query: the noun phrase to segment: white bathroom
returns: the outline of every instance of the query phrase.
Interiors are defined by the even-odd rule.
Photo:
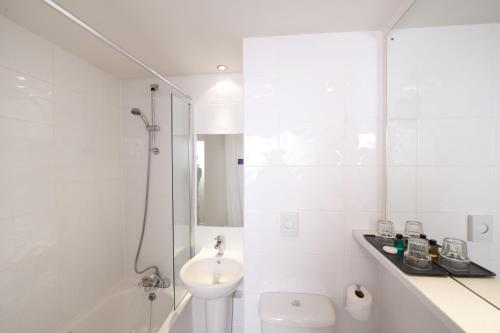
[[[500,0],[141,0],[0,0],[0,333],[393,333],[500,332]]]

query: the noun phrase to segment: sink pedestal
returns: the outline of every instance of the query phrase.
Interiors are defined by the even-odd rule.
[[[205,305],[206,331],[208,333],[231,333],[232,319],[232,295],[229,296],[215,299],[204,299]]]
[[[232,325],[232,307],[233,301],[232,296],[243,278],[243,263],[240,254],[226,251],[224,256],[217,255],[213,250],[203,249],[200,253],[186,263],[184,265],[180,271],[180,277],[188,291],[197,299],[204,303],[196,302],[199,310],[204,311],[206,333],[231,333]]]

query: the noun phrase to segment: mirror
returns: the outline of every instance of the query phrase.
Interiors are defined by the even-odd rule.
[[[417,220],[423,222],[426,235],[441,243],[444,237],[454,237],[467,241],[469,255],[472,261],[496,273],[500,274],[500,2],[487,0],[417,0],[410,9],[387,36],[387,208],[387,216],[402,230],[405,220]],[[496,307],[500,308],[500,280],[483,278],[456,278],[460,283],[472,290]],[[487,215],[491,219],[490,240],[471,239],[468,230],[468,215]]]
[[[209,226],[214,226],[243,227],[243,134],[204,134],[197,136],[196,149],[197,171],[197,221],[198,225]]]

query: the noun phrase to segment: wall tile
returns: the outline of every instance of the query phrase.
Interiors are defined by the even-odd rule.
[[[417,39],[413,38],[412,34],[413,30],[409,29],[405,29],[403,30],[393,30],[388,37],[387,46],[388,51],[387,54],[387,63],[391,65],[387,67],[388,77],[393,77],[402,73],[406,75],[415,77],[417,72],[417,63],[418,53],[414,52],[415,48],[417,48]]]
[[[28,287],[13,294],[1,289],[0,294],[7,296],[0,303],[1,330],[21,332],[41,331],[46,332],[56,331],[67,322],[93,305],[122,278],[122,218],[120,148],[120,120],[117,107],[120,103],[120,85],[118,80],[0,16],[0,43],[9,46],[0,49],[0,154],[3,158],[0,177],[0,218],[4,233],[1,237],[2,249],[0,258],[1,286],[11,286],[17,282]],[[54,84],[54,71],[58,81],[64,89]],[[31,320],[22,320],[20,313],[27,314]]]
[[[414,33],[419,33],[417,48],[418,64],[419,71],[436,70],[449,70],[460,71],[466,68],[475,69],[483,69],[487,68],[498,67],[500,51],[496,44],[490,41],[497,39],[500,28],[497,24],[480,24],[476,25],[466,25],[449,27],[445,27],[438,29],[434,28],[414,29]],[[450,55],[459,55],[461,56],[450,57]]]
[[[496,113],[496,107],[500,102],[500,97],[498,93],[500,86],[499,70],[492,69],[482,70],[472,70],[465,68],[459,71],[447,71],[445,72],[435,71],[420,73],[418,78],[419,86],[418,88],[419,100],[413,102],[419,106],[420,117],[425,119],[429,118],[433,119],[440,118],[479,118],[490,117]]]
[[[500,211],[500,167],[496,166],[491,168],[490,173],[491,171],[491,185],[489,207],[489,211],[495,213],[499,213]],[[500,239],[500,238],[494,238],[496,239]]]
[[[244,232],[245,241],[244,244],[244,251],[245,255],[249,253],[268,253],[276,250],[277,245],[280,241],[280,230],[279,211],[275,210],[256,210],[258,211],[245,210],[244,221],[245,221]]]
[[[415,213],[417,208],[417,168],[411,166],[407,167],[387,167],[387,210],[391,212],[411,212]]]
[[[256,333],[260,332],[260,320],[258,316],[259,300],[260,294],[255,294],[245,293],[244,304],[244,324],[245,326],[244,331],[247,333],[251,332],[252,333]]]
[[[387,78],[387,115],[388,119],[416,119],[418,115],[418,93],[416,73],[401,72],[399,73],[391,73]],[[392,55],[390,61],[391,67],[396,67],[394,55]],[[390,54],[395,48],[391,48]]]
[[[198,134],[218,134],[239,133],[243,133],[243,99],[242,78],[240,73],[228,73],[226,74],[193,75],[168,77],[172,82],[181,87],[190,94],[195,117],[194,120],[195,132]]]
[[[422,165],[470,165],[487,164],[491,163],[492,157],[492,125],[491,120],[485,119],[452,119],[448,120],[420,120],[418,124],[418,163]]]
[[[373,211],[378,211],[382,210],[381,191],[382,189],[380,167],[354,167],[350,168],[345,166],[343,178],[344,186],[345,209],[348,211],[360,211],[364,212]]]
[[[331,80],[320,80],[308,77],[300,80],[288,79],[279,80],[274,84],[275,98],[276,105],[279,109],[280,121],[312,122],[317,121],[323,122],[329,120],[342,122],[344,118],[345,102],[345,96],[344,87],[338,82]]]
[[[440,244],[444,237],[452,237],[467,240],[467,214],[451,213],[419,213],[415,215],[416,219],[424,224],[424,232],[428,235],[430,239],[436,239]]]
[[[326,122],[310,122],[304,123],[298,122],[281,125],[282,129],[279,134],[279,146],[283,161],[285,165],[339,165],[343,163],[344,157],[344,129],[343,122],[338,121]]]
[[[245,167],[245,209],[251,210],[270,209],[308,209],[341,210],[344,208],[343,188],[343,169],[339,167],[294,167],[290,168],[282,167],[263,168],[253,167]],[[304,197],[303,193],[308,193],[308,196]]]
[[[369,166],[380,165],[380,162],[378,158],[378,151],[380,144],[377,140],[379,140],[379,122],[372,120],[366,120],[352,121],[346,121],[345,128],[345,144],[343,164],[346,165]]]
[[[500,165],[500,117],[495,118],[497,119],[493,119],[493,164]]]
[[[4,69],[0,67],[0,86],[1,90],[0,95],[0,116],[17,119],[47,124],[52,124],[52,106],[51,99],[53,94],[51,85],[46,82],[24,74],[21,72]]]
[[[352,230],[375,230],[376,226],[376,222],[384,217],[382,212],[344,212],[345,220],[344,234],[345,242],[345,254],[350,257],[363,256],[369,256],[368,252],[357,242],[353,241]]]
[[[250,166],[258,166],[283,165],[283,155],[279,149],[279,135],[281,134],[276,131],[276,125],[272,124],[265,124],[261,125],[255,124],[245,124],[245,131],[244,149],[245,157],[245,165]]]
[[[10,46],[4,47],[0,50],[0,63],[2,67],[6,67],[48,82],[52,82],[52,71],[53,45],[45,40],[35,35],[23,28],[15,24],[4,16],[0,16],[0,44]],[[35,53],[38,56],[34,57]]]
[[[389,120],[387,126],[387,138],[386,145],[387,157],[386,157],[388,165],[415,165],[417,162],[417,120]]]
[[[342,293],[342,270],[338,268],[343,267],[343,257],[337,256],[315,255],[303,255],[297,254],[290,256],[268,253],[266,254],[249,254],[245,256],[245,292],[253,294],[268,291],[286,292],[287,291],[323,294],[332,297],[340,297]]]
[[[244,43],[245,137],[246,164],[245,174],[245,332],[259,332],[257,312],[259,296],[263,291],[282,291],[320,293],[331,297],[340,310],[346,282],[357,280],[372,286],[376,286],[376,277],[369,273],[373,267],[362,269],[365,252],[352,240],[352,228],[373,228],[383,208],[380,135],[381,125],[378,66],[380,36],[375,33],[346,33],[247,39]],[[293,211],[299,214],[298,237],[280,237],[280,211]],[[343,317],[345,330],[356,326],[351,317]],[[359,266],[349,262],[352,257],[358,257]],[[369,332],[365,324],[358,332]]]
[[[3,158],[3,166],[21,167],[42,166],[49,166],[54,157],[53,136],[53,128],[51,125],[0,117],[0,154]]]
[[[417,208],[419,212],[484,212],[488,210],[488,206],[489,191],[491,180],[490,168],[486,167],[422,167],[418,169],[417,184],[417,195],[418,199]]]
[[[271,80],[264,78],[255,78],[253,79],[245,76],[245,83],[244,94],[245,96],[244,105],[245,110],[244,115],[244,125],[259,124],[258,119],[266,118],[267,120],[266,124],[270,124],[275,126],[279,125],[280,116],[279,107],[279,101],[276,97],[278,94],[277,80]],[[248,110],[252,110],[251,117]]]
[[[378,58],[378,54],[376,53],[369,53],[364,55],[364,59],[370,59],[372,68],[365,72],[361,72],[353,71],[345,82],[346,90],[346,118],[354,120],[377,120],[381,115],[379,108],[380,102],[380,92],[378,84],[380,80],[377,69],[379,65]]]

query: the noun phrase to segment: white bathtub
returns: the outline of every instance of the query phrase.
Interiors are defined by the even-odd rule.
[[[106,297],[105,297],[89,310],[81,314],[62,329],[56,333],[160,333],[167,333],[174,332],[174,328],[179,325],[175,322],[181,317],[181,321],[186,321],[184,317],[191,315],[181,315],[190,301],[190,295],[187,295],[175,312],[173,308],[174,301],[173,297],[172,288],[152,290],[146,293],[143,288],[136,285],[137,281],[123,281],[117,286],[116,290]],[[148,299],[150,292],[154,292],[156,298],[153,302]],[[188,318],[189,323],[183,323],[183,326],[190,324],[190,318]],[[184,331],[189,332],[190,328]],[[151,324],[151,332],[149,329]]]

